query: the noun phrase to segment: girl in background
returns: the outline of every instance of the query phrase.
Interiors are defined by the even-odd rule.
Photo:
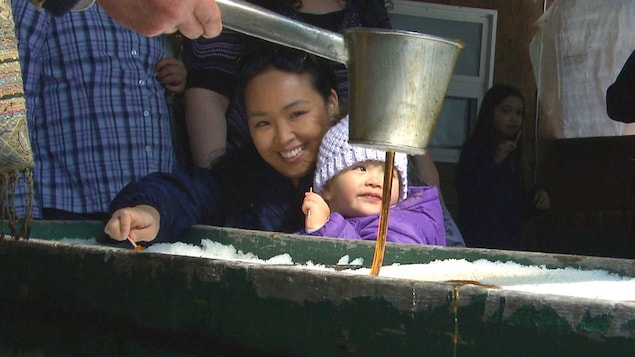
[[[524,116],[525,104],[522,94],[517,88],[507,85],[496,85],[488,90],[483,99],[474,131],[464,144],[457,168],[456,177],[458,200],[458,224],[467,246],[472,247],[518,250],[522,249],[522,223],[539,209],[548,209],[550,204],[549,196],[545,190],[535,187],[528,193],[524,187],[519,145]]]

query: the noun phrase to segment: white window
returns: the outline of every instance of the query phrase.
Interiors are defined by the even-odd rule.
[[[497,11],[481,9],[395,0],[389,12],[393,29],[413,31],[453,39],[461,39],[466,45],[458,59],[454,75],[450,84],[439,119],[431,140],[429,150],[435,161],[448,162],[458,162],[461,147],[476,122],[477,109],[485,92],[492,86],[497,18]]]

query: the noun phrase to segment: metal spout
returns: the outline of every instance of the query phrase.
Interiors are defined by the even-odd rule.
[[[242,0],[216,0],[221,12],[223,24],[227,28],[272,42],[301,50],[344,64],[348,63],[348,52],[342,35],[290,19],[271,11]]]

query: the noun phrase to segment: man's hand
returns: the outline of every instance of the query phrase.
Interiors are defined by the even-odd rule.
[[[99,5],[113,18],[125,26],[146,36],[152,36],[179,31],[186,37],[193,39],[203,36],[209,38],[217,36],[222,31],[221,15],[219,7],[214,0],[98,0]]]

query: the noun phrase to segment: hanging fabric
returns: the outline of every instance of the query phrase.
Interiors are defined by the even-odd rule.
[[[33,185],[32,170],[34,163],[28,132],[23,85],[18,57],[17,41],[14,30],[14,24],[11,9],[10,0],[0,0],[0,239],[4,239],[5,233],[16,239],[28,239],[32,217]],[[18,184],[24,185],[28,197],[24,197],[26,209],[22,218],[18,216],[15,209],[15,192]]]

